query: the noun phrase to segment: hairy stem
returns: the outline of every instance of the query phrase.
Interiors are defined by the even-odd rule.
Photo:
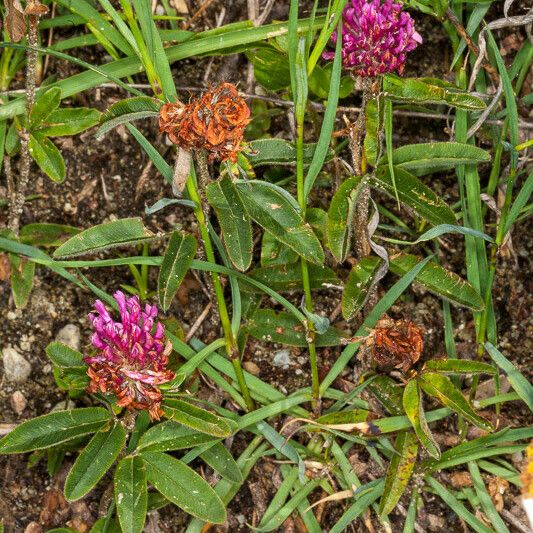
[[[26,86],[26,122],[20,134],[21,140],[21,149],[20,172],[15,194],[11,201],[9,217],[9,227],[17,236],[19,231],[20,219],[25,199],[26,191],[29,182],[31,159],[29,151],[29,140],[28,123],[35,101],[37,53],[36,48],[38,45],[38,15],[29,15],[29,22],[28,41],[29,47],[27,51]]]
[[[241,365],[240,355],[236,340],[232,330],[230,318],[224,296],[223,287],[218,273],[212,272],[211,277],[213,284],[215,296],[218,306],[221,324],[223,329],[226,342],[226,353],[233,366],[239,386],[248,410],[252,411],[255,407],[250,394]],[[187,183],[187,189],[190,197],[198,206],[195,211],[207,260],[216,264],[216,259],[207,224],[209,211],[209,207],[204,195],[204,191],[209,179],[209,174],[205,152],[196,151],[195,156],[199,174],[198,178],[199,188],[190,176]]]

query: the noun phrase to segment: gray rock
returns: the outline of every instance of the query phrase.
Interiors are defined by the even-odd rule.
[[[277,351],[274,355],[273,362],[274,366],[281,367],[284,369],[288,369],[290,362],[290,351],[286,349],[284,349]]]
[[[74,324],[66,324],[58,333],[56,337],[56,341],[65,344],[74,350],[79,351],[80,345],[80,340],[81,336],[79,327]]]
[[[31,364],[14,349],[9,347],[3,349],[3,361],[5,376],[8,381],[15,382],[24,382],[29,376],[31,372]]]
[[[68,399],[67,401],[63,400],[62,400],[55,405],[50,411],[50,412],[54,412],[73,409],[77,406],[76,405],[72,400]]]

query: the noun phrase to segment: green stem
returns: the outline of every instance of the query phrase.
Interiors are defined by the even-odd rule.
[[[223,329],[226,342],[226,352],[228,357],[232,363],[240,390],[245,400],[248,410],[251,411],[255,409],[254,403],[250,394],[241,365],[240,356],[237,343],[231,327],[231,322],[224,296],[223,288],[218,273],[212,271],[211,276],[219,311],[221,323]],[[210,263],[216,263],[216,259],[208,229],[206,215],[203,208],[205,204],[193,176],[189,176],[187,182],[187,189],[190,198],[197,206],[194,211],[198,223],[203,244],[207,259]],[[207,167],[205,159],[205,154],[196,152],[196,156],[199,172],[205,174]],[[207,181],[208,177],[204,175],[202,181]]]
[[[320,408],[320,382],[318,370],[317,355],[315,340],[315,328],[313,322],[308,318],[306,322],[308,348],[311,371],[312,383],[313,410],[318,412]],[[303,153],[304,147],[303,130],[304,126],[303,121],[297,117],[297,126],[296,130],[297,136],[296,141],[297,163],[297,196],[299,204],[304,220],[306,216],[306,202],[304,184],[304,157]],[[313,313],[313,305],[308,265],[307,261],[301,259],[302,280],[305,296],[305,307],[307,311]]]

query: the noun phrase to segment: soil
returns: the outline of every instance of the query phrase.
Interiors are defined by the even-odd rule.
[[[173,194],[125,128],[119,128],[97,142],[93,131],[55,141],[65,158],[68,176],[64,184],[53,184],[34,167],[30,191],[38,197],[25,205],[21,224],[46,221],[85,227],[118,218],[142,216],[150,229],[167,230],[177,225],[194,234],[197,228],[189,210],[169,208],[147,217],[143,211],[159,199]],[[31,363],[31,377],[22,383],[12,384],[0,373],[0,424],[15,424],[50,411],[55,406],[68,400],[56,386],[44,349],[66,323],[80,326],[82,347],[89,342],[90,330],[87,316],[93,296],[38,266],[29,303],[25,310],[15,310],[8,282],[0,282],[0,308],[2,319],[0,348],[13,347]],[[7,532],[37,532],[68,525],[82,532],[87,531],[100,514],[110,476],[80,502],[67,503],[61,494],[62,484],[74,457],[68,453],[60,470],[50,477],[45,459],[30,465],[31,455],[0,456],[0,516]],[[499,345],[505,355],[527,375],[530,369],[532,343],[531,250],[530,223],[527,219],[515,227],[510,258],[499,261],[494,296],[500,338]],[[275,461],[264,459],[257,463],[243,487],[229,506],[227,525],[219,531],[249,531],[258,521],[283,479]],[[391,309],[392,318],[410,318],[425,328],[425,358],[445,354],[441,301],[415,284]],[[251,340],[244,360],[256,364],[259,377],[286,393],[308,384],[310,377],[305,351],[292,347],[287,370],[273,365],[273,354],[283,347]],[[447,78],[451,49],[440,24],[416,12],[414,16],[426,43],[411,55],[406,74]],[[199,86],[225,80],[246,84],[246,60],[241,56],[225,56],[217,59],[204,58],[188,60],[174,66],[175,78],[185,85]],[[167,315],[176,318],[185,332],[190,328],[209,302],[203,278],[189,276]],[[395,144],[449,139],[448,123],[403,117],[395,119]],[[441,500],[424,493],[425,508],[418,522],[425,532],[461,531],[465,527]],[[453,308],[454,333],[462,357],[470,358],[474,352],[474,330],[471,314],[462,309]],[[151,513],[146,531],[183,532],[187,517],[176,508],[170,506]],[[85,270],[84,275],[108,293],[134,281],[127,268]],[[246,19],[246,1],[222,2],[215,0],[193,29],[212,26],[223,5],[227,7],[224,23]],[[65,105],[86,105],[103,111],[125,95],[121,90],[101,87],[69,101]],[[444,265],[465,276],[462,238],[445,237],[438,255]],[[383,474],[365,452],[353,447],[351,461],[359,476],[366,481]],[[431,186],[451,204],[459,199],[454,175],[438,175],[431,178]],[[519,402],[505,405],[500,424],[517,428],[531,423]],[[316,292],[317,311],[329,317],[340,299],[338,289]],[[516,488],[505,490],[504,507],[523,523],[527,523]],[[342,515],[344,504],[332,503],[318,508],[325,531]],[[63,78],[75,72],[77,67],[50,59],[47,75]],[[165,146],[154,122],[145,121],[139,126],[145,135],[164,151]],[[340,349],[324,349],[320,354],[323,374],[334,363]],[[207,319],[195,334],[206,342],[218,333]],[[291,516],[279,531],[306,531],[297,515]],[[17,415],[12,406],[12,395],[19,390],[28,402],[24,410]],[[283,117],[274,121],[270,133],[288,136],[289,127]],[[450,419],[438,430],[442,439],[452,439],[455,432],[454,420]],[[97,48],[81,53],[83,59],[101,64],[104,52]],[[232,407],[227,398],[213,392],[203,380],[199,394],[214,396],[226,407]],[[277,2],[271,18],[286,19],[288,1]],[[232,443],[232,452],[241,453],[248,441],[240,433]],[[356,322],[348,324],[338,318],[334,325],[352,332],[360,325]],[[391,516],[395,530],[403,524],[402,512]],[[350,526],[350,531],[368,531],[362,520]],[[350,365],[342,376],[343,380],[353,381],[354,368]],[[0,210],[0,228],[6,221],[7,209]],[[312,199],[317,206],[323,201],[322,190]],[[393,282],[389,276],[381,286],[384,291]],[[487,178],[490,167],[481,168],[481,176]],[[151,288],[156,286],[155,272],[151,272]],[[71,29],[54,37],[73,36]],[[160,253],[157,242],[151,249],[152,254]],[[213,471],[203,472],[213,480]],[[88,400],[77,400],[78,407]],[[298,297],[290,296],[298,306]],[[449,472],[442,478],[448,482]],[[204,80],[206,70],[211,74]]]

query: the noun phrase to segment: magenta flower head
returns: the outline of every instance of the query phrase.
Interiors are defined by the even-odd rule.
[[[391,0],[385,0],[382,4],[381,0],[352,0],[344,9],[343,16],[342,43],[342,58],[344,67],[352,70],[358,75],[364,77],[371,77],[390,72],[402,73],[407,53],[415,49],[422,41],[421,36],[415,31],[414,22],[410,15],[402,10],[402,4],[396,3]],[[322,55],[326,59],[333,59],[335,53],[327,52]],[[337,34],[333,33],[332,39],[336,43]]]
[[[95,330],[91,339],[92,345],[98,350],[95,355],[83,358],[89,366],[87,373],[91,380],[88,388],[88,392],[114,393],[118,399],[118,405],[130,409],[148,410],[152,419],[159,419],[162,414],[161,404],[162,394],[157,386],[173,379],[174,373],[166,368],[169,355],[172,349],[170,342],[165,343],[163,323],[155,322],[158,313],[157,306],[146,304],[143,312],[137,296],[127,298],[120,290],[113,294],[119,308],[121,321],[115,322],[102,301],[96,300],[94,306],[96,313],[90,313],[89,318]]]

